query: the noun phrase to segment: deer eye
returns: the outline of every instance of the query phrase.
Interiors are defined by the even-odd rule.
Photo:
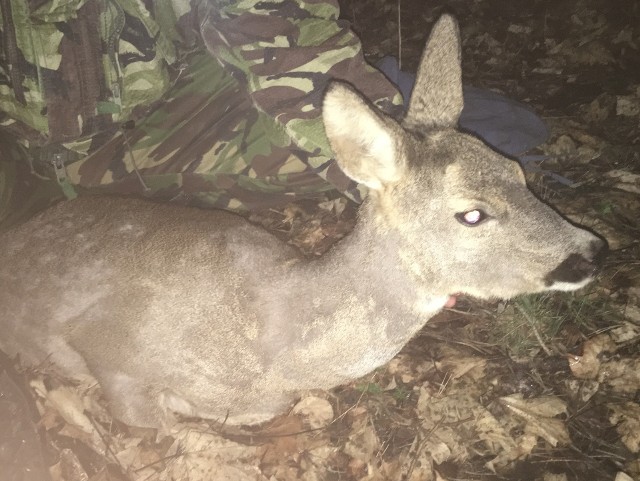
[[[483,210],[477,209],[473,209],[471,210],[455,214],[455,218],[462,224],[466,226],[473,227],[479,225],[489,217]]]

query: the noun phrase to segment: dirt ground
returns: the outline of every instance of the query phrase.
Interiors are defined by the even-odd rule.
[[[538,171],[526,174],[533,189],[569,217],[606,237],[611,251],[599,280],[579,293],[537,296],[490,304],[465,299],[433,320],[392,362],[362,380],[327,392],[308,393],[291,412],[258,429],[232,429],[187,419],[173,436],[157,439],[153,430],[126,427],[108,417],[95,392],[82,392],[36,373],[0,375],[0,452],[0,481],[244,480],[293,481],[435,480],[602,481],[640,480],[640,129],[640,2],[629,0],[463,0],[441,1],[342,0],[343,15],[361,37],[367,57],[373,62],[386,55],[400,56],[403,70],[414,71],[430,28],[443,11],[457,16],[463,38],[463,72],[465,84],[496,91],[530,106],[543,118],[550,131],[548,141],[536,149]],[[352,227],[355,207],[338,198],[319,204],[306,203],[253,218],[313,255],[324,251]]]

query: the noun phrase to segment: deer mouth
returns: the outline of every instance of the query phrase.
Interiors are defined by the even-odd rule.
[[[445,303],[444,307],[447,308],[451,308],[455,306],[457,299],[457,295],[450,295]]]

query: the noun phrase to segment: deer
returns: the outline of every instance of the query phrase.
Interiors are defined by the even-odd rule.
[[[363,376],[390,361],[430,318],[464,294],[479,299],[508,299],[521,294],[580,289],[594,279],[602,264],[607,242],[589,231],[568,221],[528,190],[522,168],[475,137],[456,129],[463,105],[460,36],[455,18],[445,14],[436,23],[427,42],[406,114],[400,121],[385,115],[346,82],[330,81],[322,105],[322,121],[338,166],[351,179],[369,188],[352,231],[319,258],[304,257],[294,248],[235,214],[124,197],[84,196],[58,204],[0,235],[0,348],[30,365],[43,363],[72,381],[98,383],[114,417],[129,425],[170,429],[179,416],[221,420],[230,425],[257,425],[285,412],[300,393],[313,389],[327,390]]]

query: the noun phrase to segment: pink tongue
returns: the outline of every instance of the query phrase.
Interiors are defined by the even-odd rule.
[[[444,306],[444,307],[449,308],[451,308],[455,306],[456,302],[456,297],[454,296],[449,296],[449,297]]]

